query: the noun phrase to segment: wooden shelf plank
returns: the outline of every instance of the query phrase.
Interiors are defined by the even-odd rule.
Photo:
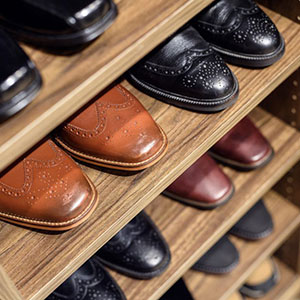
[[[267,194],[265,203],[273,218],[274,226],[274,231],[268,238],[253,242],[243,240],[232,236],[231,240],[237,248],[240,254],[240,262],[236,269],[228,274],[218,276],[214,275],[210,275],[190,270],[185,274],[184,279],[195,299],[196,300],[204,299],[211,300],[225,300],[244,283],[249,276],[260,264],[276,250],[288,236],[297,225],[298,227],[300,220],[299,211],[290,203],[284,200],[277,194],[273,192]]]
[[[264,300],[293,300],[293,297],[297,296],[297,294],[300,290],[300,279],[299,275],[289,268],[288,266],[278,259],[275,259],[276,262],[280,273],[280,280],[276,286],[266,295],[263,297],[259,299]],[[247,300],[253,299],[251,298],[247,298]]]
[[[213,212],[203,212],[183,207],[175,204],[171,200],[161,197],[150,206],[148,211],[161,230],[170,246],[172,255],[171,263],[166,272],[159,277],[148,281],[135,280],[120,275],[115,272],[111,272],[124,291],[128,299],[135,300],[157,299],[179,278],[189,269],[194,262],[208,249],[207,245],[218,240],[220,231],[229,224],[232,226],[232,218],[228,212],[237,210],[237,204],[234,198],[224,209],[217,210]],[[275,225],[274,233],[260,245],[255,246],[251,245],[251,251],[245,251],[239,247],[241,254],[241,262],[238,270],[233,273],[234,279],[240,281],[239,277],[241,268],[245,269],[249,259],[253,265],[251,270],[279,246],[283,241],[300,223],[300,212],[296,207],[283,199],[277,194],[273,192],[269,192],[265,197],[265,202],[273,216]],[[223,276],[218,278],[207,287],[206,278],[202,273],[190,271],[184,277],[191,291],[197,290],[200,295],[194,293],[195,299],[218,300],[227,287],[226,281],[227,277]],[[242,198],[246,202],[254,199]],[[238,284],[235,289],[230,291],[229,295],[239,286]],[[274,213],[280,211],[280,214]],[[250,260],[247,255],[251,256]],[[247,263],[243,261],[247,259]],[[206,293],[202,293],[204,289]]]
[[[154,1],[142,0],[129,1],[123,0],[115,0],[119,11],[119,15],[113,25],[96,41],[81,53],[70,56],[57,56],[26,47],[24,48],[36,63],[42,75],[44,82],[43,88],[37,99],[21,113],[0,126],[0,154],[1,158],[0,165],[0,170],[7,166],[51,131],[127,70],[135,63],[161,42],[174,32],[213,0],[158,0]]]
[[[88,222],[77,228],[61,234],[47,234],[30,230],[0,222],[0,262],[25,299],[41,299],[47,295],[83,263],[134,216],[142,209],[182,171],[187,167],[185,156],[190,150],[190,145],[197,143],[197,137],[192,132],[188,132],[184,140],[178,138],[175,134],[180,128],[173,126],[179,116],[175,114],[169,129],[172,133],[170,150],[162,162],[150,169],[130,176],[104,172],[86,167],[84,169],[97,185],[101,199],[99,206]],[[275,157],[271,163],[262,170],[249,173],[229,173],[234,179],[238,190],[233,201],[227,206],[209,214],[204,213],[206,221],[214,227],[216,222],[222,225],[212,234],[210,230],[204,234],[203,249],[199,255],[208,248],[261,196],[300,158],[300,137],[298,132],[260,109],[256,109],[251,116],[271,142],[276,152]],[[197,217],[197,211],[187,208],[187,213],[192,219]],[[188,164],[191,164],[189,160],[193,153],[188,153]],[[177,210],[181,211],[182,207],[175,206]],[[195,125],[196,119],[189,121]]]

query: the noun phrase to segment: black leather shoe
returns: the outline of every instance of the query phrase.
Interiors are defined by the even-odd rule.
[[[238,94],[238,84],[237,80],[233,74],[223,61],[203,39],[193,27],[187,27],[182,30],[169,39],[131,69],[128,78],[132,84],[142,91],[151,96],[165,102],[183,108],[203,112],[216,112],[224,109],[230,106],[237,100]]]
[[[126,300],[125,296],[117,284],[107,272],[105,271],[97,257],[92,257],[82,266],[74,273],[46,299],[49,300]]]
[[[0,122],[17,113],[31,102],[41,87],[41,78],[39,73],[34,64],[21,48],[18,45],[18,44],[2,31],[0,29],[0,64],[1,68],[0,73]]]
[[[31,43],[40,47],[59,48],[66,48],[77,47],[87,43],[95,39],[107,29],[115,18],[117,14],[117,10],[115,5],[112,0],[78,0],[74,1],[48,0],[11,0],[0,5],[0,25],[19,39],[25,42]]]
[[[219,52],[224,57],[226,61],[230,63],[247,67],[265,67],[274,63],[283,56],[285,49],[285,44],[283,39],[273,22],[270,19],[252,0],[216,0],[196,16],[193,23],[201,35],[212,45],[213,49]]]
[[[264,238],[271,234],[273,230],[273,223],[272,218],[270,214],[266,208],[262,200],[260,200],[231,228],[230,233],[236,236],[246,239],[252,240],[256,240]]]
[[[194,300],[194,299],[186,286],[186,285],[183,279],[179,279],[164,295],[159,299],[162,300]]]
[[[149,279],[159,275],[168,267],[170,260],[170,252],[168,246],[158,229],[152,221],[146,214],[142,212],[131,221],[97,252],[96,254],[100,259],[102,263],[128,276],[140,279]]]
[[[235,246],[231,242],[225,234],[213,247],[212,247],[196,262],[192,268],[197,271],[208,273],[217,274],[221,274],[228,273],[234,269],[238,265],[239,261],[239,254]]]

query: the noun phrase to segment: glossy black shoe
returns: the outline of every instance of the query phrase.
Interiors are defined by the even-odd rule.
[[[42,81],[39,73],[34,64],[21,48],[18,45],[18,44],[2,31],[0,29],[0,109],[0,123],[21,110],[33,100],[40,88]]]
[[[126,300],[125,296],[117,284],[107,272],[105,271],[97,257],[92,257],[53,292],[50,296],[45,299],[50,300]]]
[[[131,221],[97,252],[96,254],[100,259],[102,263],[128,276],[140,279],[149,279],[159,275],[168,267],[170,260],[170,253],[169,248],[158,229],[152,221],[146,214],[142,212]]]
[[[195,17],[193,24],[202,36],[212,45],[213,49],[219,52],[227,62],[238,65],[248,67],[265,67],[274,63],[283,56],[285,49],[285,44],[283,39],[273,22],[270,19],[252,0],[216,0]]]
[[[36,45],[39,47],[58,48],[67,48],[78,47],[87,43],[95,39],[107,29],[111,25],[117,14],[117,10],[115,5],[112,0],[78,0],[74,1],[48,0],[11,0],[0,5],[0,26],[22,41]]]
[[[216,274],[223,274],[231,272],[239,263],[239,254],[235,246],[231,242],[227,236],[225,235],[213,246],[196,262],[192,268],[194,270],[207,273]]]
[[[201,112],[216,112],[224,109],[232,105],[237,100],[239,88],[237,79],[223,61],[203,39],[193,27],[187,27],[169,39],[131,69],[128,78],[132,84],[145,93],[155,98],[170,104],[183,108]]]
[[[260,200],[231,228],[230,233],[241,238],[252,240],[256,240],[264,238],[268,236],[272,233],[273,229],[273,223],[272,218],[270,214],[266,208],[262,200]]]

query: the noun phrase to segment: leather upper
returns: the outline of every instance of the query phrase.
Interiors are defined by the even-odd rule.
[[[217,142],[210,150],[212,152],[216,154],[220,157],[220,160],[224,159],[228,159],[239,164],[251,166],[258,166],[268,158],[273,152],[272,148],[269,143],[248,117],[245,117],[234,127]]]
[[[74,0],[70,1],[50,0],[11,0],[0,5],[0,24],[4,25],[7,24],[11,27],[21,28],[34,32],[46,34],[60,34],[76,32],[82,30],[91,26],[104,16],[110,8],[110,3],[106,0]]]
[[[208,105],[215,105],[223,101],[226,101],[236,87],[235,80],[230,70],[223,61],[219,55],[214,52],[207,42],[200,36],[196,30],[191,27],[187,27],[177,33],[156,49],[130,70],[130,74],[137,78],[138,80],[159,91],[163,91],[169,95],[176,96],[198,102],[204,102]]]
[[[87,157],[90,161],[102,162],[103,164],[121,166],[131,168],[146,165],[155,159],[162,155],[167,146],[167,140],[165,135],[139,101],[134,96],[121,86],[117,85],[87,107],[66,124],[58,133],[59,139],[71,154],[76,154],[80,157]]]
[[[212,158],[208,154],[204,154],[190,167],[169,186],[166,191],[172,194],[191,201],[202,203],[213,204],[221,202],[231,194],[233,190],[233,186],[230,180],[227,176]]]
[[[44,142],[22,160],[0,174],[0,218],[11,220],[27,226],[35,226],[40,228],[51,229],[70,226],[78,222],[82,219],[90,212],[97,202],[96,192],[92,188],[89,182],[75,162],[54,144],[50,139]]]
[[[11,101],[15,102],[14,97],[18,95],[29,86],[36,80],[36,73],[37,71],[33,63],[25,53],[18,45],[17,43],[1,30],[0,31],[0,64],[1,68],[0,77],[0,108],[3,108],[12,104]]]
[[[103,263],[127,275],[140,278],[150,278],[159,274],[168,266],[170,259],[170,253],[167,245],[159,231],[147,215],[142,212],[132,220],[98,251],[96,255],[100,258]]]
[[[220,274],[227,273],[233,270],[237,265],[239,261],[239,254],[236,248],[229,238],[225,235],[219,240],[194,264],[193,269],[198,271],[216,274]]]
[[[238,53],[258,55],[270,54],[274,52],[280,47],[281,41],[280,35],[275,25],[265,13],[258,7],[254,1],[250,0],[217,0],[213,2],[196,16],[193,23],[199,32],[208,42],[228,50]]]
[[[45,299],[50,300],[117,300],[125,300],[125,296],[117,284],[105,270],[102,266],[98,258],[94,256],[91,258],[76,271],[48,297]]]
[[[230,231],[230,233],[246,239],[255,240],[263,238],[269,235],[273,230],[273,223],[272,218],[270,214],[266,208],[262,200],[260,200],[234,225]]]

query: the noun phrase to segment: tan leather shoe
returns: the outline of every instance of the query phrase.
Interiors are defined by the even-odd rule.
[[[51,140],[47,140],[38,147],[22,160],[0,174],[0,219],[24,226],[48,230],[67,230],[80,224],[87,219],[95,208],[98,201],[98,196],[94,186],[73,160],[55,145]]]
[[[238,292],[236,292],[232,294],[227,300],[244,300],[245,298]]]
[[[165,153],[167,148],[167,138],[164,132],[154,121],[151,116],[134,96],[121,86],[117,85],[102,96],[77,115],[58,132],[57,140],[62,147],[67,150],[70,154],[78,159],[95,165],[124,170],[141,170],[149,167],[161,159]]]

